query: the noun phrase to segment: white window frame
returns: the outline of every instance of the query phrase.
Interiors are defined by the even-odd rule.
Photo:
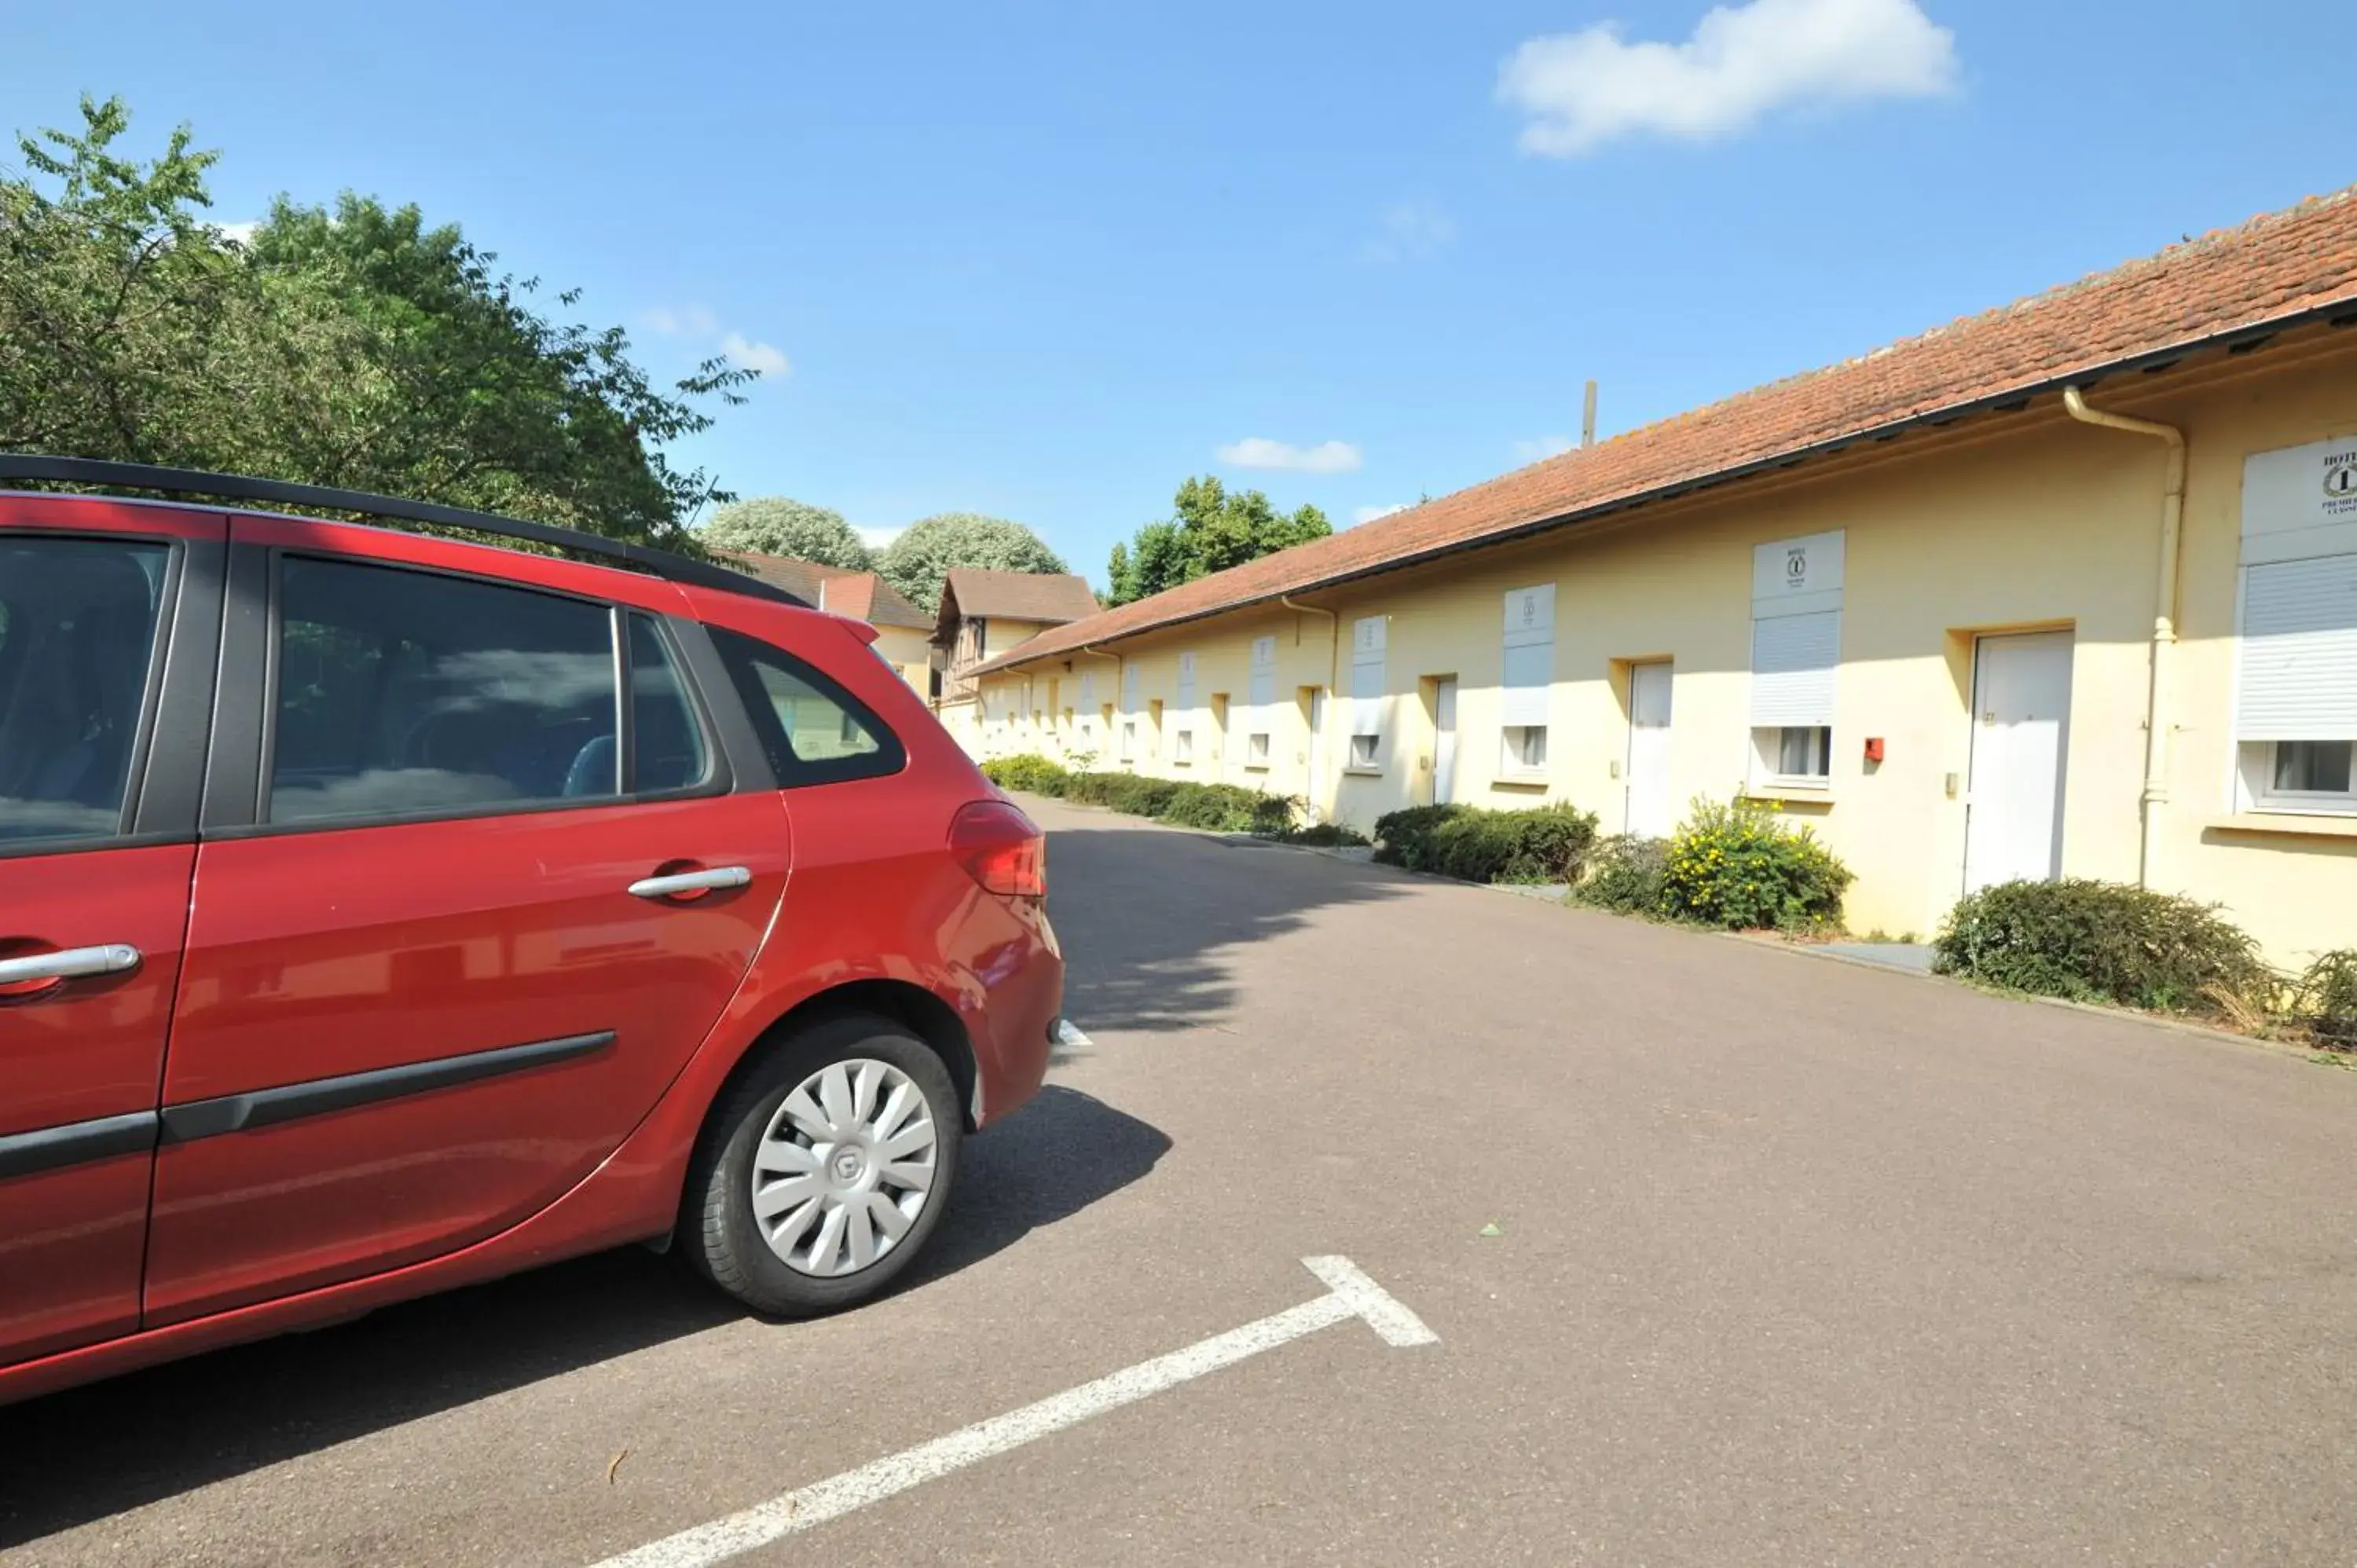
[[[2242,742],[2237,748],[2239,786],[2250,810],[2274,813],[2323,815],[2357,815],[2357,741],[2328,737],[2311,740],[2278,740]],[[2298,745],[2350,746],[2352,752],[2351,788],[2341,791],[2285,789],[2275,785],[2281,747]]]
[[[1178,678],[1172,734],[1171,760],[1175,766],[1191,766],[1193,762],[1194,724],[1197,671],[1197,655],[1192,651],[1183,651],[1178,655]]]
[[[1756,784],[1774,788],[1822,789],[1829,789],[1832,751],[1832,725],[1754,726],[1751,732],[1753,756],[1750,776]],[[1809,745],[1818,771],[1790,774],[1781,766],[1786,737],[1803,732],[1813,736]]]
[[[1840,671],[1846,563],[1846,530],[1768,542],[1754,547],[1751,673],[1746,777],[1754,790],[1827,792],[1832,789],[1833,736]],[[1812,732],[1810,761],[1822,771],[1792,773],[1782,768],[1786,736],[1797,731]],[[1802,650],[1821,654],[1823,662],[1792,663],[1796,643]],[[1762,644],[1774,650],[1773,667],[1763,671]]]
[[[2357,776],[2347,791],[2279,789],[2274,785],[2282,747],[2357,743],[2357,434],[2344,434],[2302,446],[2251,454],[2244,460],[2237,593],[2235,703],[2230,789],[2234,811],[2294,815],[2357,816]]]
[[[1191,766],[1193,761],[1193,733],[1190,727],[1181,726],[1173,731],[1171,761],[1174,766]]]
[[[1120,761],[1125,765],[1134,764],[1135,757],[1135,748],[1137,722],[1135,717],[1125,717],[1122,722],[1120,750]]]
[[[1544,725],[1516,725],[1501,726],[1501,778],[1510,780],[1543,779],[1546,776],[1548,753],[1547,743],[1548,726]],[[1530,755],[1534,750],[1535,760]]]
[[[1246,737],[1245,768],[1265,772],[1271,765],[1273,730],[1275,716],[1275,638],[1270,634],[1254,639],[1251,646],[1248,684],[1248,709],[1244,723]]]

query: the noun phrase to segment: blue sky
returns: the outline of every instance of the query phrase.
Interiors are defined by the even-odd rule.
[[[1197,472],[1323,507],[1337,522],[1500,474],[1577,432],[1583,379],[1600,381],[1602,432],[1620,431],[2357,180],[2357,97],[2347,91],[2345,8],[2305,0],[2122,6],[1990,0],[1760,0],[1706,17],[1698,0],[1189,0],[1188,5],[408,4],[402,8],[0,1],[5,129],[70,123],[79,91],[125,95],[143,151],[180,120],[225,154],[215,186],[224,220],[257,216],[275,191],[320,201],[349,187],[456,220],[518,272],[583,287],[588,317],[629,323],[643,360],[672,374],[719,347],[782,370],[682,453],[745,494],[792,493],[880,531],[942,510],[982,510],[1024,520],[1100,583],[1106,553]]]

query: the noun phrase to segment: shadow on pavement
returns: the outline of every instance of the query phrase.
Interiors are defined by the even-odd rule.
[[[748,1315],[670,1259],[630,1247],[391,1308],[343,1326],[232,1348],[0,1410],[0,1551],[380,1430],[732,1322]],[[1146,1175],[1171,1144],[1159,1131],[1087,1095],[1052,1085],[991,1133],[969,1142],[952,1207],[931,1246],[898,1289],[935,1283],[1072,1215]]]
[[[1169,830],[1093,826],[1103,819],[1059,806],[1036,811],[1049,831],[1049,910],[1068,961],[1065,1012],[1083,1031],[1175,1031],[1201,1026],[1227,1011],[1235,998],[1222,950],[1289,933],[1318,908],[1404,897],[1414,884],[1401,873],[1338,858]]]

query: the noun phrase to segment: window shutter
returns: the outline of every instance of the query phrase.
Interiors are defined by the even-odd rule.
[[[1835,674],[1839,650],[1840,616],[1839,611],[1756,619],[1752,668],[1751,724],[1752,727],[1828,726],[1834,722]]]
[[[1386,620],[1384,617],[1368,617],[1354,622],[1351,681],[1353,736],[1377,736],[1381,734],[1385,680]]]
[[[1176,705],[1182,714],[1191,712],[1195,705],[1196,655],[1191,652],[1182,652],[1178,657],[1178,668]]]
[[[1267,731],[1271,722],[1269,711],[1275,700],[1275,637],[1265,636],[1254,639],[1251,647],[1248,700],[1254,711],[1248,716],[1248,728],[1256,731]]]
[[[1506,727],[1545,725],[1552,673],[1555,586],[1553,583],[1508,591],[1504,596],[1503,659],[1501,724]]]
[[[2357,553],[2247,567],[2244,577],[2237,726],[2242,741],[2357,739]]]
[[[1122,709],[1125,714],[1134,714],[1137,711],[1139,682],[1139,665],[1134,661],[1125,661],[1123,667],[1122,684]]]
[[[1093,671],[1082,671],[1080,680],[1079,705],[1084,710],[1093,710],[1097,705],[1095,696],[1095,679]]]

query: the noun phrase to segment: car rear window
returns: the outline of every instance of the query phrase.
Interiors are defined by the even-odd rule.
[[[886,776],[905,766],[905,749],[891,730],[867,707],[834,681],[801,660],[758,639],[724,628],[713,628],[714,639],[782,787]]]

